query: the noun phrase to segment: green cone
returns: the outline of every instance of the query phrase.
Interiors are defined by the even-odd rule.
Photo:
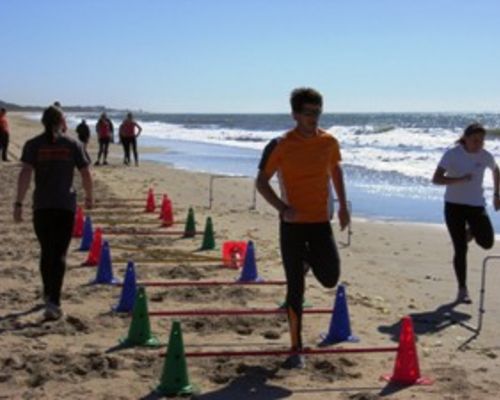
[[[190,238],[195,236],[196,232],[196,226],[194,212],[193,208],[189,208],[186,222],[184,230],[184,237],[186,238]]]
[[[176,396],[193,394],[196,390],[189,381],[182,334],[181,326],[179,321],[174,321],[172,325],[168,347],[160,383],[156,389],[159,394],[169,396],[176,395]]]
[[[215,244],[213,226],[211,217],[207,217],[204,233],[203,240],[201,248],[201,250],[212,250],[215,248]]]
[[[145,346],[156,347],[160,345],[158,339],[152,335],[150,325],[147,303],[147,298],[144,287],[139,287],[137,291],[134,303],[132,318],[127,337],[120,340],[121,343],[126,346]]]

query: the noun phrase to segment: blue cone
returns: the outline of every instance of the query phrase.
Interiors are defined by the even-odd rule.
[[[84,225],[83,233],[79,249],[77,250],[82,251],[86,251],[90,250],[91,245],[93,238],[93,230],[91,218],[90,216],[86,216],[85,220]]]
[[[126,269],[125,276],[120,299],[118,304],[112,308],[114,312],[119,312],[128,313],[133,311],[134,302],[137,290],[134,263],[133,261],[129,261]]]
[[[346,341],[351,342],[358,342],[359,338],[352,335],[351,330],[348,309],[344,285],[339,285],[337,291],[334,307],[328,333],[321,335],[322,341],[317,345],[320,347],[326,346]]]
[[[110,248],[107,241],[104,241],[103,244],[99,264],[97,268],[96,278],[90,283],[97,284],[116,284],[120,281],[113,277]]]
[[[237,281],[242,282],[246,282],[263,281],[258,275],[255,257],[254,245],[252,241],[248,241],[246,253],[242,270],[241,274]]]

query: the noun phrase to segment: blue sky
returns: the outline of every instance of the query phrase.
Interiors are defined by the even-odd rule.
[[[313,86],[324,94],[326,111],[337,112],[420,111],[500,111],[500,0],[251,0],[149,0],[145,1],[109,0],[1,0],[1,27],[4,51],[1,64],[0,99],[25,104],[45,105],[57,99],[64,104],[102,105],[162,112],[288,112],[288,94],[296,86]]]

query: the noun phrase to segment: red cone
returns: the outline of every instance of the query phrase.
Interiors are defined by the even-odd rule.
[[[87,260],[81,265],[85,266],[97,266],[99,262],[101,254],[102,244],[102,228],[97,228],[94,233],[92,243],[89,252]]]
[[[82,208],[78,205],[77,210],[75,216],[75,220],[73,230],[72,237],[76,238],[80,238],[83,236],[84,220],[84,216]]]
[[[162,203],[161,205],[159,219],[162,220],[163,220],[164,211],[166,206],[166,204],[169,199],[168,200],[168,195],[164,194],[166,195],[163,195]]]
[[[163,227],[168,227],[172,226],[174,222],[173,215],[172,203],[170,199],[166,198],[165,206],[163,210]]]
[[[410,316],[405,316],[402,320],[401,325],[401,329],[399,341],[399,346],[392,376],[388,375],[383,376],[382,378],[392,383],[403,385],[408,385],[421,384],[429,385],[433,383],[432,379],[421,377],[420,372],[417,352],[415,342],[415,338],[412,321]]]
[[[148,191],[147,201],[146,206],[145,212],[152,213],[154,212],[156,207],[155,202],[154,193],[152,188],[151,187]]]

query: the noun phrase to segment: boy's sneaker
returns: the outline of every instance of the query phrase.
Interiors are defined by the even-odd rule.
[[[472,303],[472,301],[469,296],[468,289],[466,288],[460,288],[458,292],[457,299],[455,300],[459,303],[470,304]]]
[[[292,354],[284,361],[281,367],[284,369],[304,369],[305,367],[305,356],[301,354]]]
[[[58,306],[52,303],[47,303],[44,315],[45,320],[54,321],[59,320],[63,315],[62,309]]]

